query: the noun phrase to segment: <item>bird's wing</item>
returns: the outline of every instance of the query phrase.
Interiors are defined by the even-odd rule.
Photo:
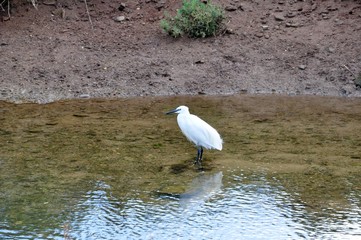
[[[182,132],[187,138],[190,141],[197,145],[196,131],[197,127],[193,122],[190,117],[190,115],[179,114],[177,118],[177,121],[180,128]]]
[[[182,116],[182,114],[180,114],[177,119],[179,127],[185,136],[192,142],[196,145],[204,147],[207,149],[212,149],[212,148],[216,149],[221,150],[223,141],[217,131],[207,123],[203,120],[197,116],[191,114]]]

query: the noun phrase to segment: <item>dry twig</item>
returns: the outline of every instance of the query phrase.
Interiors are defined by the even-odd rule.
[[[10,18],[10,0],[4,0],[0,3],[0,7],[2,11],[5,11],[4,6],[3,8],[4,3],[8,2],[7,3],[7,8],[8,18]],[[31,2],[33,6],[37,11],[38,9],[37,7],[38,3],[37,5],[37,0],[31,0]]]
[[[356,78],[356,76],[344,63],[343,67],[347,70]]]
[[[10,18],[10,0],[4,0],[0,3],[0,7],[2,11],[6,11],[5,10],[3,6],[4,3],[7,2],[7,10],[9,20]]]
[[[84,0],[87,13],[90,24],[92,29],[93,29],[93,26],[91,18],[88,7],[87,0]]]
[[[33,6],[37,11],[38,9],[37,8],[37,4],[36,0],[31,0],[31,2]]]

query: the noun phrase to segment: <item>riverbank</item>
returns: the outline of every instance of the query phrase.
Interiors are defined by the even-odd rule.
[[[181,95],[226,95],[242,93],[259,94],[312,95],[360,97],[361,50],[360,45],[361,23],[361,3],[357,1],[336,2],[332,1],[313,2],[289,1],[266,2],[262,1],[212,1],[226,9],[228,31],[221,36],[204,39],[173,39],[160,30],[159,21],[166,11],[173,13],[180,7],[180,1],[124,1],[120,3],[114,0],[104,1],[98,0],[88,1],[89,16],[84,3],[64,0],[39,2],[37,9],[19,0],[14,0],[11,14],[9,19],[7,12],[1,12],[0,50],[2,56],[0,60],[0,100],[20,103],[25,102],[47,103],[63,99],[86,98],[118,98],[138,96]]]

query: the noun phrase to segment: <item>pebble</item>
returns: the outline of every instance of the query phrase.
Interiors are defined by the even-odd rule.
[[[88,94],[82,94],[78,97],[83,98],[90,98],[90,95]]]
[[[335,11],[339,9],[335,6],[329,6],[328,5],[327,10],[331,11]]]
[[[230,12],[238,10],[237,9],[237,7],[232,5],[227,5],[225,8],[225,10]]]
[[[286,25],[286,27],[291,27],[295,28],[299,27],[299,24],[297,23],[287,22]]]
[[[166,2],[165,0],[160,0],[162,1],[157,2],[156,7],[158,11],[159,11],[164,8],[165,8]]]
[[[63,8],[58,8],[53,11],[52,12],[53,15],[56,16],[60,17],[64,19],[65,19],[65,9]]]
[[[306,69],[306,65],[300,65],[297,67],[301,70],[305,70]]]
[[[295,17],[297,14],[294,12],[290,12],[288,13],[287,13],[286,17],[291,18]]]
[[[45,5],[56,5],[56,0],[44,0],[43,3]]]
[[[206,62],[203,60],[198,60],[193,63],[197,64],[204,64]]]
[[[328,47],[327,50],[328,52],[333,53],[335,52],[335,48],[331,47]]]
[[[277,13],[273,15],[275,16],[274,17],[276,21],[284,21],[285,20],[285,16],[284,18],[283,14]]]
[[[125,3],[120,3],[120,4],[118,8],[119,11],[123,11],[124,10],[126,6]]]
[[[114,21],[119,22],[121,22],[125,20],[125,16],[118,16],[114,18]]]
[[[339,19],[335,19],[336,26],[337,25],[342,25],[343,23],[343,21]]]

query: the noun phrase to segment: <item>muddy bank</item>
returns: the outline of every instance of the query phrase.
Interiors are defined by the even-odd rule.
[[[120,2],[114,0],[106,1],[94,0],[88,1],[89,17],[83,1],[64,0],[40,2],[36,11],[30,4],[14,0],[10,18],[6,12],[1,12],[0,51],[0,100],[15,102],[34,102],[45,103],[61,99],[84,98],[114,98],[135,96],[180,95],[223,95],[243,93],[269,93],[299,95],[319,95],[360,97],[359,76],[361,69],[361,51],[360,44],[361,22],[361,1],[316,1],[279,1],[275,2],[261,1],[212,1],[226,8],[228,34],[208,39],[173,39],[163,33],[158,24],[165,10],[173,13],[180,6],[180,1],[123,1],[124,8],[120,8]],[[118,17],[124,17],[124,21],[117,21]],[[89,15],[92,21],[90,25]]]

